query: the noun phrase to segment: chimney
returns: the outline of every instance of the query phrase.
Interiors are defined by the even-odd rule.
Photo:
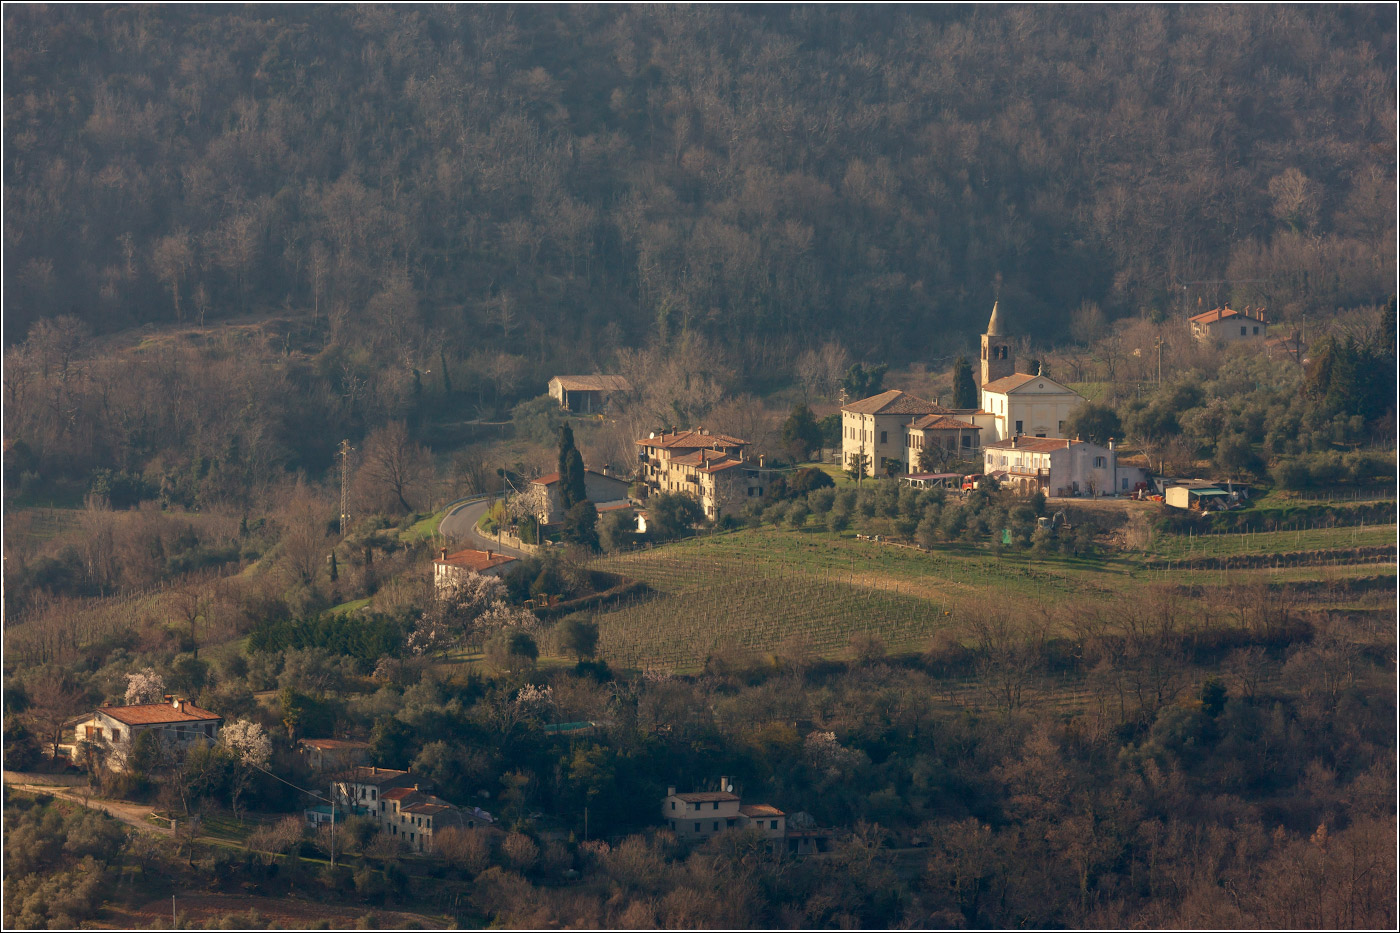
[[[722,775],[720,778],[720,792],[727,792],[729,785],[728,781],[727,776]]]
[[[759,467],[762,469],[764,466],[765,455],[760,454],[758,460],[759,458]]]
[[[675,786],[668,786],[667,791],[667,796],[674,796],[676,792]]]
[[[444,548],[440,548],[440,560],[446,560],[447,554],[447,548],[443,547]]]
[[[1115,449],[1115,438],[1109,438],[1107,447],[1110,451]]]
[[[487,550],[488,557],[488,561],[494,558],[494,551],[491,549]]]
[[[372,765],[370,768],[371,775],[373,775],[377,774],[377,767]]]

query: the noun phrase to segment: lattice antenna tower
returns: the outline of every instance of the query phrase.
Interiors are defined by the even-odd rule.
[[[348,439],[343,439],[340,446],[341,470],[340,517],[340,536],[344,538],[350,521],[349,500],[349,468],[350,454],[355,449],[350,446]]]

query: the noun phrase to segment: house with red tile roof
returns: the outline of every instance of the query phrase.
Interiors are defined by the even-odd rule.
[[[1232,343],[1245,342],[1263,344],[1267,339],[1268,320],[1266,310],[1262,308],[1254,309],[1247,306],[1242,312],[1225,306],[1196,314],[1189,318],[1192,334],[1198,341]]]
[[[107,767],[117,771],[124,770],[131,746],[139,734],[148,732],[156,735],[165,751],[179,755],[198,741],[214,744],[224,719],[221,715],[199,707],[184,698],[166,696],[163,702],[120,706],[103,706],[73,721],[75,737],[73,752],[75,760],[81,757],[84,744],[101,750]]]
[[[450,553],[443,547],[439,553],[439,558],[433,561],[435,590],[441,595],[461,584],[469,575],[499,576],[509,570],[516,558],[501,554],[491,549],[485,550],[467,549]]]

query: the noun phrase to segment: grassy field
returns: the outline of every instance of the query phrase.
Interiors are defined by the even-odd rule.
[[[1396,543],[1396,524],[1373,526],[1305,529],[1284,531],[1213,534],[1199,536],[1161,535],[1153,543],[1153,556],[1165,559],[1184,559],[1192,557],[1275,554],[1384,545]]]
[[[603,558],[598,567],[646,581],[655,593],[596,614],[602,657],[629,667],[654,667],[693,672],[713,655],[802,651],[827,658],[847,657],[857,636],[876,635],[890,650],[922,650],[941,627],[956,630],[963,619],[993,605],[1029,610],[1070,600],[1089,608],[1130,600],[1152,585],[1208,588],[1257,582],[1287,585],[1323,579],[1340,583],[1356,577],[1395,576],[1394,563],[1218,570],[1148,569],[1145,561],[1215,554],[1254,554],[1333,549],[1394,542],[1395,526],[1373,529],[1341,528],[1177,540],[1163,535],[1163,551],[1093,559],[994,551],[958,545],[926,551],[812,530],[798,532],[758,529],[689,540],[668,546]]]

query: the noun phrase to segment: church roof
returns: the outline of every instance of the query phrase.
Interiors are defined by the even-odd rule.
[[[1003,323],[998,308],[998,302],[994,301],[994,306],[991,315],[986,333],[989,336],[995,336],[999,337],[1006,336],[1003,327]]]

